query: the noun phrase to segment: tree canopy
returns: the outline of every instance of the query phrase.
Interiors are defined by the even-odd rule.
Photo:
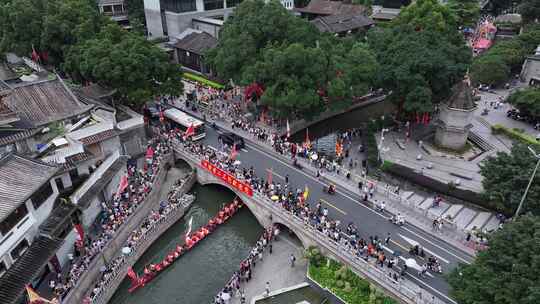
[[[512,148],[510,154],[502,152],[498,152],[495,157],[489,157],[480,164],[480,172],[483,177],[482,183],[486,200],[493,204],[493,208],[508,215],[513,214],[517,208],[522,196],[531,176],[537,160],[525,145],[516,142]],[[530,188],[523,207],[523,212],[531,212],[536,215],[540,215],[540,174],[537,174]]]
[[[476,83],[495,85],[502,84],[509,78],[510,74],[510,68],[505,62],[503,57],[499,56],[491,56],[486,54],[475,59],[471,67],[470,71],[472,80]]]
[[[218,75],[224,80],[233,79],[236,83],[247,84],[251,79],[245,79],[244,74],[247,69],[262,59],[263,51],[270,45],[288,45],[294,43],[299,43],[311,47],[315,46],[318,32],[311,24],[304,20],[296,17],[286,10],[278,1],[246,0],[236,7],[234,16],[226,21],[220,33],[218,46],[207,54],[207,59],[214,67]]]
[[[474,27],[477,21],[480,14],[480,5],[478,1],[474,0],[449,0],[448,5],[449,9],[453,11],[457,18],[457,23],[461,25],[470,27]]]
[[[95,38],[87,40],[69,49],[64,66],[66,71],[75,75],[84,80],[92,81],[116,89],[121,100],[126,100],[132,103],[144,102],[159,94],[168,94],[178,96],[182,91],[181,73],[179,65],[169,63],[167,55],[160,49],[147,40],[142,36],[125,31],[115,24],[107,24]]]
[[[520,110],[520,112],[526,115],[534,117],[540,120],[540,88],[535,88],[531,87],[523,90],[518,90],[511,94],[508,98],[508,102]]]
[[[539,19],[540,17],[540,0],[521,0],[518,9],[519,15],[520,13],[522,17],[525,22],[534,22],[534,21]]]
[[[399,26],[404,25],[411,25],[416,31],[431,31],[445,34],[452,37],[453,40],[461,39],[463,41],[462,37],[459,37],[457,29],[457,18],[453,11],[446,5],[440,4],[438,0],[418,0],[410,5],[402,9],[398,17],[394,20],[394,24]]]
[[[463,265],[457,268],[449,274],[448,280],[451,287],[451,294],[458,303],[465,304],[531,304],[540,303],[540,250],[540,217],[532,216],[522,216],[515,222],[507,223],[503,228],[492,234],[489,238],[489,248],[485,251],[478,254],[474,262],[470,265]]]
[[[261,100],[262,104],[267,106],[279,117],[286,117],[291,114],[307,118],[312,117],[329,108],[343,108],[350,104],[353,96],[361,96],[367,93],[372,86],[373,77],[378,68],[377,59],[368,47],[351,37],[341,38],[319,32],[312,24],[291,14],[278,1],[246,0],[237,7],[234,17],[226,22],[220,36],[218,46],[207,54],[209,59],[222,79],[233,79],[236,83],[247,84],[257,82],[266,88]]]
[[[444,36],[435,31],[422,30],[418,31],[415,26],[405,24],[396,26],[391,29],[376,29],[369,34],[369,44],[374,50],[381,68],[378,78],[380,86],[393,92],[389,97],[393,100],[403,105],[403,109],[407,112],[431,112],[433,107],[432,103],[441,101],[449,96],[452,86],[458,81],[462,80],[470,62],[471,58],[470,50],[462,43],[456,45]]]
[[[49,63],[56,65],[62,63],[64,55],[68,48],[78,42],[93,37],[98,31],[103,20],[97,9],[96,5],[93,1],[85,0],[8,0],[5,4],[0,6],[0,35],[1,39],[0,50],[14,52],[19,55],[30,56],[33,47],[39,52],[47,52]]]

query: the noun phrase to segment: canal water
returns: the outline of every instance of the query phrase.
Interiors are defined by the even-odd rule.
[[[311,141],[314,141],[319,138],[334,134],[339,131],[343,132],[349,129],[361,127],[364,124],[375,118],[379,118],[383,115],[389,115],[393,112],[395,108],[391,102],[387,100],[381,102],[351,111],[320,122],[313,125],[308,128],[309,136]],[[291,135],[292,141],[297,142],[304,142],[306,135],[306,130],[304,129]],[[329,147],[335,144],[335,140],[328,139],[328,142],[330,142],[328,149],[333,149]],[[323,138],[323,142],[319,145],[325,146],[327,141]]]
[[[250,250],[255,244],[263,229],[245,206],[227,222],[206,238],[189,252],[184,255],[147,285],[130,295],[127,290],[131,282],[125,279],[109,303],[114,304],[202,304],[211,303],[214,297],[223,287],[238,268],[240,263],[248,254]],[[156,262],[161,260],[182,241],[187,230],[189,219],[193,216],[193,230],[207,223],[210,218],[215,216],[224,203],[231,202],[234,198],[234,194],[226,188],[216,185],[203,186],[196,184],[191,191],[196,194],[196,199],[187,214],[156,241],[141,258],[135,266],[136,273],[141,274],[144,266],[152,262]]]

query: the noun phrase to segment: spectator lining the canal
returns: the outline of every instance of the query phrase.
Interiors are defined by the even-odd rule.
[[[152,147],[154,153],[141,171],[132,166],[128,166],[127,170],[128,186],[124,192],[119,195],[113,196],[108,204],[102,203],[101,233],[95,239],[88,237],[83,248],[75,248],[75,255],[79,257],[76,262],[72,263],[71,267],[64,279],[56,285],[55,292],[57,296],[64,297],[67,293],[77,282],[80,277],[88,268],[93,258],[101,252],[119,228],[144,200],[151,190],[155,178],[159,170],[159,166],[163,158],[163,155],[169,152],[169,146],[160,139],[156,138],[149,141],[148,147]]]
[[[299,218],[309,225],[339,244],[343,244],[344,248],[349,248],[351,251],[356,252],[359,257],[363,256],[367,260],[372,257],[379,261],[379,265],[388,265],[388,259],[384,255],[382,243],[383,239],[376,237],[370,237],[371,241],[367,244],[362,240],[357,240],[357,235],[356,228],[349,226],[347,230],[348,234],[343,233],[340,227],[340,222],[329,218],[327,209],[325,210],[319,207],[315,208],[311,208],[309,204],[303,197],[303,191],[299,189],[295,192],[289,190],[285,191],[285,187],[278,187],[275,182],[270,183],[264,179],[256,176],[252,167],[248,170],[239,166],[239,163],[231,160],[226,153],[220,152],[205,146],[200,143],[194,143],[190,141],[182,142],[182,148],[207,160],[214,165],[251,185],[254,190],[261,195],[265,196],[281,207]],[[375,188],[374,183],[369,183],[366,188],[368,193],[372,196]],[[175,137],[181,141],[180,136]],[[391,263],[390,268],[395,265]]]

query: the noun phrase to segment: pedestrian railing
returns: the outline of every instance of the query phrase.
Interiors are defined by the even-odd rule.
[[[98,290],[91,299],[91,304],[106,304],[112,297],[121,283],[125,278],[129,268],[133,266],[135,263],[144,253],[160,236],[183,216],[186,210],[191,204],[194,201],[195,197],[191,195],[184,195],[180,200],[179,204],[175,205],[167,214],[156,222],[132,245],[130,253],[126,255],[121,253],[115,258],[116,264],[114,264],[111,273],[104,275],[105,279],[99,282]]]
[[[368,278],[369,280],[401,300],[403,302],[410,304],[436,304],[444,302],[412,282],[404,280],[395,280],[385,272],[375,266],[370,264],[344,248],[328,236],[321,232],[301,218],[293,214],[271,200],[264,194],[258,192],[254,192],[252,199],[258,202],[260,206],[270,211],[274,218],[279,217],[290,226],[293,231],[303,231],[313,244],[317,244],[328,251],[332,255],[346,264],[358,275]],[[190,151],[185,149],[183,144],[176,143],[174,147],[186,160],[198,167],[202,159],[200,156],[194,154]],[[251,199],[243,194],[241,196],[245,199]]]

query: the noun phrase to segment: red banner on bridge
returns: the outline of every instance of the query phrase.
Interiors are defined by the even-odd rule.
[[[247,184],[239,180],[229,173],[217,167],[211,163],[207,160],[201,160],[201,166],[226,183],[230,185],[234,188],[244,193],[249,196],[253,196],[253,191],[251,187]]]

